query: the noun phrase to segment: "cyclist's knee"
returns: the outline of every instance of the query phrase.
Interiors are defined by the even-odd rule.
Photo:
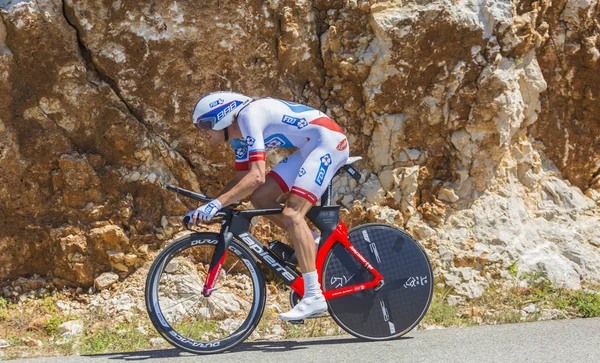
[[[288,197],[288,199],[282,213],[282,217],[284,225],[289,229],[290,228],[302,224],[306,224],[304,218],[306,214],[313,205],[305,199],[304,199],[293,194]]]
[[[289,229],[303,222],[304,222],[304,216],[300,211],[290,208],[287,207],[283,209],[282,215],[282,219],[286,229]]]

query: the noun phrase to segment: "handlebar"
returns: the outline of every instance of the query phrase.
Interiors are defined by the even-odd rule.
[[[178,187],[174,185],[168,185],[166,188],[177,193],[190,198],[196,200],[206,203],[207,203],[213,200],[215,198],[211,198],[199,193],[194,192]],[[230,204],[230,206],[234,206],[232,207],[238,206],[242,203],[238,202],[235,202]]]
[[[212,199],[202,194],[194,192],[172,185],[168,185],[166,188],[169,190],[176,192],[182,195],[199,201],[207,203],[211,201]]]

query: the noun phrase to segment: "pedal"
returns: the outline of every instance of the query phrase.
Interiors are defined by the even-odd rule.
[[[302,319],[300,320],[289,320],[288,322],[295,325],[299,325],[304,324],[304,320]]]

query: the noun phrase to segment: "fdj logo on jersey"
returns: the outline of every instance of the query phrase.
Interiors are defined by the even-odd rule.
[[[322,186],[327,170],[329,166],[332,162],[330,154],[326,154],[320,158],[321,163],[317,174],[314,182],[320,186]]]
[[[306,174],[306,170],[302,167],[299,171],[299,172],[298,176],[301,177]]]
[[[254,140],[256,139],[250,136],[247,136],[246,138],[246,142],[248,146],[253,146],[256,140]]]
[[[305,118],[297,118],[292,116],[286,115],[284,115],[282,121],[282,122],[287,124],[290,125],[295,126],[299,129],[301,129],[309,125]]]

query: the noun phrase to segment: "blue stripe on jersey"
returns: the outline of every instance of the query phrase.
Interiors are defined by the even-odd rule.
[[[264,149],[252,149],[248,151],[251,153],[258,152],[263,152],[266,150]]]
[[[280,100],[276,100],[284,104],[291,110],[294,112],[299,113],[310,111],[315,111],[315,109],[307,106],[287,101]]]
[[[268,148],[294,148],[297,146],[295,146],[282,134],[273,134],[265,139],[265,147]]]

